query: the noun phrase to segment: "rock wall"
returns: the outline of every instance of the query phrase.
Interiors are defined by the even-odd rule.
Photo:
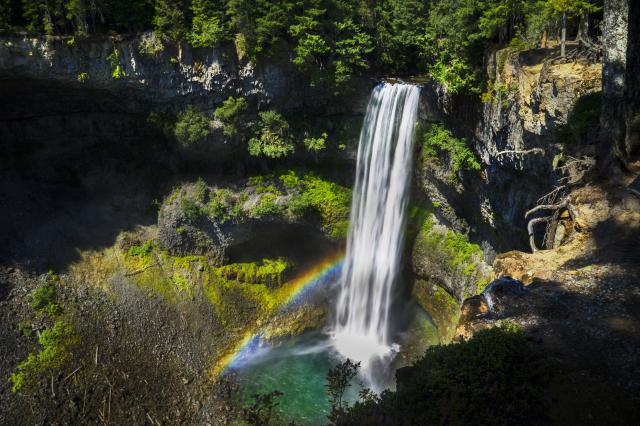
[[[452,159],[445,156],[438,161],[419,161],[416,168],[416,200],[424,199],[441,223],[459,234],[467,235],[470,240],[481,245],[486,263],[491,264],[496,253],[517,249],[528,250],[525,212],[535,206],[539,197],[549,192],[558,179],[553,166],[563,155],[577,149],[593,154],[595,141],[581,133],[571,147],[561,136],[562,130],[573,117],[578,103],[589,95],[596,96],[601,86],[601,64],[582,61],[561,61],[553,58],[554,49],[519,52],[509,48],[490,52],[487,73],[491,78],[482,103],[476,98],[449,95],[443,88],[435,84],[425,85],[421,117],[425,127],[434,122],[443,122],[455,137],[465,138],[482,165],[482,171],[462,171],[452,180]],[[440,265],[441,261],[418,249],[419,238],[414,247],[412,265],[416,280],[413,291],[417,299],[432,315],[444,340],[452,338],[451,330],[460,314],[459,306],[463,299],[482,290],[479,277],[462,274],[464,266],[425,268],[425,264]],[[478,269],[491,271],[479,258]],[[480,276],[490,277],[490,271]]]

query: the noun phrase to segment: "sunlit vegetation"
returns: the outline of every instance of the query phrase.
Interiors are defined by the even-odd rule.
[[[254,135],[248,142],[248,147],[249,153],[253,156],[262,156],[270,158],[279,158],[287,156],[295,151],[294,144],[289,131],[289,124],[282,115],[274,111],[267,111],[259,113],[259,123],[255,126]]]
[[[343,425],[376,424],[382,425],[413,424],[503,424],[544,423],[544,392],[550,381],[553,370],[550,362],[540,347],[529,341],[520,328],[506,323],[503,327],[479,331],[468,341],[430,347],[422,358],[415,363],[409,374],[401,374],[396,392],[384,391],[379,396],[368,393],[352,407],[339,414],[332,424]]]
[[[17,365],[17,370],[10,377],[13,392],[25,391],[34,387],[43,377],[46,373],[51,372],[63,366],[69,355],[69,348],[79,343],[80,340],[68,319],[64,318],[63,310],[59,303],[57,296],[57,287],[61,283],[58,275],[51,271],[38,284],[32,293],[30,306],[33,310],[36,317],[46,313],[50,326],[39,332],[38,341],[40,347],[38,351],[30,353],[26,359]],[[23,335],[31,337],[31,326],[28,321],[23,321],[18,325]]]
[[[422,156],[424,160],[429,161],[435,160],[441,158],[442,154],[446,154],[451,169],[449,179],[454,182],[458,180],[460,171],[465,170],[480,171],[481,165],[465,139],[456,138],[449,132],[442,123],[431,124],[428,130],[423,135]]]
[[[17,392],[32,386],[38,382],[46,372],[59,368],[64,364],[69,355],[68,348],[80,342],[79,339],[71,325],[63,320],[56,320],[52,327],[41,332],[38,341],[42,348],[38,352],[29,354],[26,360],[19,364],[16,372],[11,375],[12,391]]]
[[[243,115],[246,111],[248,107],[246,99],[242,97],[230,97],[225,100],[221,106],[216,109],[215,114],[216,118],[223,123],[223,134],[228,137],[233,137],[240,131],[243,126]]]
[[[538,46],[544,38],[561,37],[562,29],[579,27],[590,15],[600,13],[603,0],[503,0],[477,1],[441,0],[426,2],[415,0],[374,0],[370,1],[324,0],[286,0],[275,2],[268,0],[105,0],[90,1],[64,0],[53,2],[45,0],[10,2],[10,7],[0,7],[0,31],[26,30],[40,33],[85,36],[96,33],[128,33],[152,29],[157,34],[141,46],[142,51],[156,56],[163,47],[162,38],[190,43],[194,47],[217,47],[226,43],[235,43],[239,50],[251,60],[256,61],[287,49],[294,65],[309,77],[310,85],[323,85],[337,93],[344,92],[352,78],[373,67],[396,73],[402,72],[427,73],[440,82],[452,93],[480,93],[484,92],[483,50],[490,45],[513,46],[520,49]],[[113,65],[114,78],[125,77],[121,64]],[[578,33],[577,37],[588,38],[589,34]]]
[[[351,190],[313,174],[298,175],[293,169],[283,173],[250,177],[247,182],[248,187],[241,190],[233,190],[229,188],[209,189],[203,180],[199,180],[194,184],[178,186],[165,201],[169,203],[177,202],[181,211],[188,219],[194,220],[205,215],[221,223],[231,221],[240,223],[250,218],[280,217],[284,220],[318,219],[325,233],[335,239],[345,238],[348,227],[348,223],[351,199]],[[247,202],[252,194],[260,196],[253,204]]]
[[[203,112],[192,106],[190,106],[178,114],[174,129],[174,135],[181,146],[188,147],[206,138],[210,132],[210,122]]]

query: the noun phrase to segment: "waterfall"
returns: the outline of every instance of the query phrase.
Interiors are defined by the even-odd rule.
[[[366,376],[372,362],[390,357],[394,346],[390,334],[390,309],[393,298],[393,286],[397,280],[400,267],[400,258],[404,240],[404,229],[412,166],[414,129],[416,123],[419,98],[419,87],[402,84],[380,84],[373,90],[367,109],[359,140],[356,175],[345,261],[340,283],[333,330],[335,347],[344,356],[361,362],[361,368]]]

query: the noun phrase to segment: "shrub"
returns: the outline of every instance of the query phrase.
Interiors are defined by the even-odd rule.
[[[249,140],[248,149],[251,156],[264,156],[270,158],[279,158],[284,157],[294,152],[295,148],[289,134],[289,124],[282,115],[274,111],[268,111],[259,113],[260,121],[256,128],[255,136]]]
[[[412,368],[399,378],[396,392],[384,391],[379,397],[369,398],[356,403],[347,413],[339,418],[336,424],[352,425],[361,424],[528,424],[546,423],[539,417],[544,413],[544,391],[549,383],[553,370],[541,348],[528,340],[518,327],[508,326],[479,331],[469,340],[442,346],[431,346]]]
[[[184,147],[187,147],[206,138],[210,132],[210,125],[209,121],[203,112],[192,106],[190,106],[178,114],[178,118],[174,128],[174,134],[180,145]]]
[[[232,137],[236,135],[242,125],[242,115],[248,109],[248,105],[246,99],[241,97],[236,98],[230,97],[225,100],[221,106],[216,109],[215,114],[216,118],[220,120],[223,124],[223,132],[225,136]]]
[[[55,283],[60,280],[54,273],[50,272],[47,280],[40,282],[33,291],[32,296],[31,307],[37,310],[42,309],[47,307],[47,305],[55,303],[57,293]]]
[[[282,214],[284,207],[276,203],[277,196],[274,194],[268,193],[263,195],[261,199],[259,204],[254,207],[251,212],[251,217],[259,218],[269,216],[273,216]]]
[[[39,352],[29,354],[26,360],[19,364],[16,372],[11,375],[10,380],[12,383],[12,391],[17,392],[35,384],[45,372],[55,369],[60,368],[68,358],[68,348],[73,345],[79,343],[79,338],[76,334],[72,326],[63,320],[57,320],[54,324],[52,328],[44,330],[40,335],[38,341],[42,347]]]
[[[142,55],[151,56],[157,56],[163,51],[164,47],[162,40],[160,36],[154,32],[150,32],[142,35],[139,47],[139,51]]]
[[[120,79],[126,77],[126,73],[120,64],[120,51],[114,48],[112,52],[107,57],[107,61],[110,63],[112,71],[111,72],[111,77],[115,79]]]
[[[88,73],[84,72],[80,72],[77,76],[77,81],[80,83],[85,83],[87,80],[88,82],[89,77]]]
[[[436,123],[431,126],[424,135],[423,140],[422,155],[424,160],[429,160],[438,157],[438,154],[444,152],[448,154],[451,169],[450,180],[454,181],[458,179],[458,173],[462,170],[472,170],[479,171],[481,167],[473,152],[468,146],[466,140],[453,137],[449,131],[440,123]]]

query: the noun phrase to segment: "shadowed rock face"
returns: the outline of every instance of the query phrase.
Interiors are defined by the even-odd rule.
[[[640,149],[640,140],[637,133],[640,128],[640,58],[638,54],[640,47],[640,5],[637,1],[621,0],[605,0],[603,26],[603,46],[604,50],[603,67],[603,105],[601,119],[601,144],[599,153],[601,162],[601,169],[603,174],[609,173],[612,159],[617,157],[628,166],[637,159]]]

